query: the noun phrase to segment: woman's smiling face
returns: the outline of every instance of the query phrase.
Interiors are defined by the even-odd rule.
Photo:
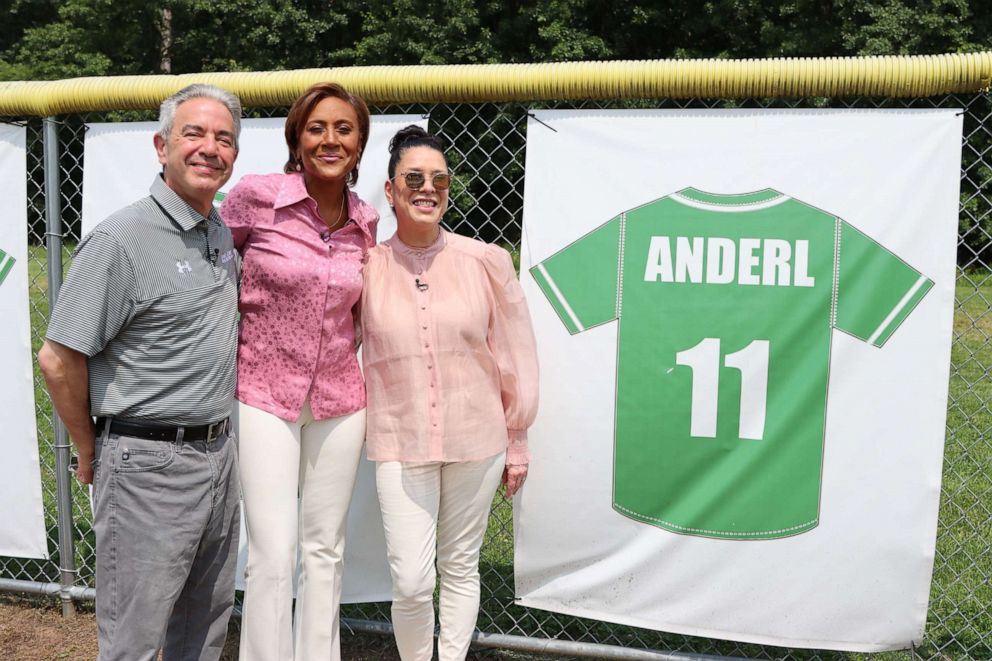
[[[440,190],[434,186],[433,176],[439,174],[444,174],[448,172],[446,160],[442,153],[428,146],[417,146],[404,149],[396,166],[396,173],[393,179],[385,183],[385,192],[390,205],[394,208],[398,223],[416,231],[422,231],[428,226],[438,224],[447,207],[448,201],[448,189]],[[422,174],[425,182],[419,189],[413,190],[406,184],[405,175],[411,172]]]
[[[346,179],[358,163],[361,135],[355,110],[348,102],[336,97],[327,97],[320,101],[313,109],[304,125],[299,144],[298,155],[303,170],[308,179],[330,181]]]

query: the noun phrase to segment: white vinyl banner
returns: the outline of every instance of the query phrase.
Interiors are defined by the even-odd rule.
[[[146,195],[155,174],[161,171],[152,141],[159,124],[155,122],[135,122],[131,123],[99,123],[87,125],[84,143],[82,234],[86,234],[98,223],[115,211]],[[427,119],[420,115],[372,115],[370,133],[360,167],[360,178],[354,190],[360,197],[379,211],[378,240],[388,239],[395,231],[395,219],[387,203],[383,187],[387,174],[389,141],[400,128],[412,124],[427,128]],[[219,200],[245,174],[260,174],[281,172],[288,156],[284,135],[285,118],[243,119],[239,153],[231,178],[218,195]]]
[[[676,633],[784,646],[873,652],[908,647],[923,637],[935,549],[951,347],[962,121],[959,111],[937,110],[536,111],[528,126],[521,277],[532,312],[541,360],[541,411],[530,433],[533,456],[528,482],[515,503],[516,592],[523,606]]]
[[[3,522],[0,526],[0,556],[46,559],[48,555],[45,527],[35,409],[28,285],[26,155],[24,127],[0,124],[0,199],[5,200],[6,213],[0,227],[0,310],[4,311],[4,322],[0,326],[0,362],[4,367],[5,378],[0,382],[0,396],[5,404],[0,409],[0,429],[4,429],[4,461],[0,462],[0,508],[3,512]]]
[[[84,159],[82,233],[86,233],[114,211],[146,195],[155,174],[160,171],[153,145],[157,123],[88,124],[84,146]],[[363,458],[349,513],[342,601],[348,603],[391,600],[391,583],[386,559],[384,535],[374,481],[374,465]],[[354,190],[363,199],[379,211],[378,239],[383,240],[395,232],[395,219],[386,201],[383,186],[387,175],[388,143],[397,130],[412,123],[427,128],[427,119],[419,115],[372,115],[368,143],[361,163],[359,181]],[[231,179],[218,195],[218,200],[245,174],[281,172],[288,155],[283,132],[285,118],[243,119],[239,153]],[[247,556],[246,535],[242,522],[239,555],[238,589],[244,589],[243,572]]]

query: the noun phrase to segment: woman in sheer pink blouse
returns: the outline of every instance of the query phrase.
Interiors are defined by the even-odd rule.
[[[501,477],[511,498],[525,481],[529,459],[527,430],[536,415],[538,392],[535,343],[526,304],[509,254],[502,248],[443,231],[439,223],[448,203],[450,176],[440,142],[415,125],[402,130],[393,138],[385,192],[397,218],[397,234],[369,252],[362,303],[363,359],[368,395],[367,453],[376,464],[377,489],[384,522],[393,589],[392,620],[397,644],[403,661],[430,661],[433,651],[435,566],[440,575],[440,631],[437,657],[442,661],[465,659],[475,625],[479,603],[479,555],[492,499]]]
[[[242,617],[240,659],[245,660],[340,659],[338,620],[347,514],[365,435],[365,389],[355,352],[355,313],[363,285],[363,262],[375,241],[378,213],[347,188],[358,180],[358,165],[369,136],[369,113],[363,100],[333,83],[312,86],[292,105],[284,128],[289,154],[284,173],[243,177],[226,198],[220,211],[243,258],[240,309],[237,398],[240,429],[240,469],[248,537],[246,588]],[[303,560],[293,618],[293,582],[299,546]]]

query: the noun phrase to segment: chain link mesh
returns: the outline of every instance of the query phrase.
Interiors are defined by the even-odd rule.
[[[964,109],[957,283],[943,480],[935,562],[926,635],[921,646],[910,652],[860,656],[856,658],[992,659],[992,393],[992,101],[987,94],[906,100],[861,98],[839,99],[657,100],[539,104],[544,108],[666,108],[783,107],[914,108],[951,107]],[[372,108],[372,112],[429,115],[431,130],[445,139],[454,179],[445,225],[453,231],[503,245],[516,255],[520,250],[527,118],[532,105],[483,103],[392,105]],[[482,598],[478,626],[484,632],[614,645],[632,649],[652,649],[766,659],[852,659],[845,653],[780,648],[661,633],[525,608],[513,603],[512,509],[502,497],[496,496],[481,558]],[[33,348],[36,352],[43,340],[49,310],[41,120],[29,119],[27,141],[30,304]],[[0,557],[0,577],[43,582],[59,581],[59,563],[52,406],[35,365],[36,406],[50,562]],[[68,116],[60,119],[60,187],[64,234],[62,262],[67,265],[80,233],[83,138],[87,122],[153,119],[153,113],[130,112]],[[79,585],[93,586],[95,546],[86,489],[74,481],[74,549]],[[389,604],[353,604],[342,607],[343,617],[388,622]],[[285,116],[286,107],[250,110],[252,116]]]

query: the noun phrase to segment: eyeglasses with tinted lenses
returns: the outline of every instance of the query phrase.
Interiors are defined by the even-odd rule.
[[[426,182],[426,177],[422,172],[412,171],[397,176],[403,178],[408,188],[412,190],[420,190]],[[450,186],[452,176],[448,173],[436,173],[431,176],[433,188],[440,191],[447,190]]]

